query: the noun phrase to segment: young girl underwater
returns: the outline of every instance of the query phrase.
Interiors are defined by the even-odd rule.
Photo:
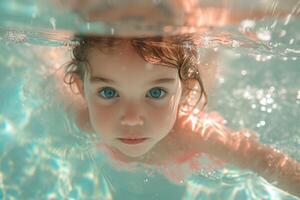
[[[73,48],[73,59],[66,65],[64,80],[74,92],[74,98],[81,100],[75,111],[77,125],[82,131],[96,133],[102,139],[96,146],[108,152],[112,159],[125,163],[142,163],[146,165],[160,166],[169,163],[180,164],[188,161],[202,154],[206,154],[237,166],[243,169],[248,169],[263,177],[270,182],[277,182],[277,186],[295,195],[300,196],[300,164],[285,154],[269,146],[259,143],[255,133],[248,131],[241,131],[237,132],[225,127],[224,119],[216,113],[205,113],[204,109],[207,102],[207,89],[212,88],[216,68],[212,52],[208,54],[208,65],[203,65],[203,58],[199,57],[198,50],[203,45],[197,34],[186,34],[177,36],[155,37],[134,37],[130,38],[120,37],[77,36],[78,45]]]

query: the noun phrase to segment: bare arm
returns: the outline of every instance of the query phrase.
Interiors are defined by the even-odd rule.
[[[213,128],[209,130],[209,136],[205,133],[198,134],[202,138],[198,138],[199,144],[198,143],[199,150],[215,156],[229,163],[231,163],[241,168],[250,170],[265,178],[268,182],[276,182],[278,187],[296,196],[300,197],[300,164],[295,160],[283,153],[267,145],[261,144],[255,137],[251,137],[248,133],[238,132],[240,133],[235,133],[229,129],[217,127],[219,128]]]

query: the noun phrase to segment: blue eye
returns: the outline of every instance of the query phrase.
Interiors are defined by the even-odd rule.
[[[151,97],[156,99],[164,97],[166,94],[166,92],[160,88],[153,88],[148,92],[147,96],[149,93]]]
[[[100,96],[106,99],[110,99],[116,97],[118,97],[119,96],[116,91],[117,90],[113,90],[115,89],[108,87],[104,87],[106,88],[101,89],[98,93]]]

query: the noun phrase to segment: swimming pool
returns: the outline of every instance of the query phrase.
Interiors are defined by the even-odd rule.
[[[0,16],[0,157],[0,199],[298,199],[278,189],[251,172],[238,170],[232,166],[213,171],[199,171],[181,184],[173,184],[164,177],[151,168],[135,172],[126,172],[112,168],[106,160],[105,155],[93,148],[91,144],[95,136],[81,133],[63,111],[60,101],[56,96],[55,79],[47,74],[52,73],[68,59],[68,48],[73,31],[104,33],[116,33],[103,23],[88,23],[81,21],[71,12],[54,8],[48,1],[17,1],[1,2],[0,7],[3,12]],[[219,73],[218,84],[209,99],[208,110],[216,110],[226,118],[230,127],[237,129],[246,128],[256,131],[263,143],[270,144],[284,151],[300,162],[300,133],[299,129],[300,109],[300,71],[299,67],[300,51],[300,24],[298,19],[288,15],[280,20],[275,16],[256,21],[246,20],[237,25],[219,28],[204,37],[206,48],[218,50],[221,54],[219,61]],[[284,8],[295,13],[299,12],[299,2]],[[255,34],[258,40],[251,40],[243,34],[245,29]],[[219,40],[221,33],[227,36],[225,40]],[[269,7],[275,5],[270,2]]]

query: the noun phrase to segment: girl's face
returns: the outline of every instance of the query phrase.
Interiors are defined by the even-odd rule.
[[[91,71],[85,75],[83,87],[83,94],[87,104],[92,127],[101,137],[102,141],[107,145],[116,150],[130,157],[137,157],[146,153],[167,135],[171,130],[175,122],[182,91],[182,86],[178,74],[178,70],[174,68],[150,64],[143,60],[134,50],[130,44],[123,43],[106,53],[101,52],[95,48],[89,50],[88,60],[90,65]]]

